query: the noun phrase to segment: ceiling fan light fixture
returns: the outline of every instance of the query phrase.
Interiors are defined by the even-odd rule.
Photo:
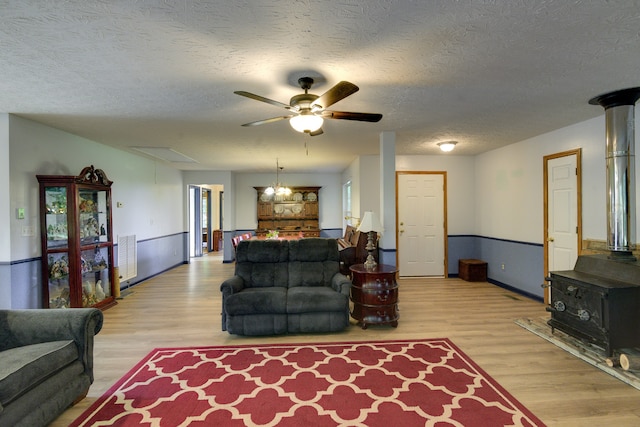
[[[304,112],[300,114],[295,116],[290,119],[290,124],[293,129],[301,133],[309,133],[314,132],[321,128],[323,124],[323,118],[315,115],[310,112]]]
[[[445,141],[437,144],[443,152],[448,152],[452,151],[455,147],[457,143],[457,141]]]

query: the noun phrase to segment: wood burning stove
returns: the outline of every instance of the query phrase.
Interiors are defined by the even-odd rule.
[[[605,349],[607,356],[612,356],[615,349],[636,347],[640,346],[640,265],[636,262],[624,262],[613,260],[604,255],[595,255],[591,256],[580,256],[577,261],[574,270],[551,272],[549,279],[552,283],[551,305],[546,309],[552,313],[548,324],[554,329],[558,329],[572,336],[589,342]]]
[[[640,96],[640,88],[630,88],[606,94],[594,98],[588,102],[605,107],[606,135],[607,199],[607,246],[610,251],[609,255],[580,256],[573,270],[552,272],[547,280],[551,282],[551,302],[547,310],[551,312],[551,318],[547,323],[554,329],[558,329],[572,336],[603,347],[609,357],[617,348],[640,347],[640,265],[631,252],[635,247],[636,222],[635,211],[634,106]]]

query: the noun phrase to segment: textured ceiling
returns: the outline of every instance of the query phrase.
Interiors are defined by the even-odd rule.
[[[380,132],[395,131],[397,154],[440,154],[435,143],[450,139],[460,141],[452,155],[473,155],[603,114],[602,109],[586,103],[594,95],[640,84],[640,1],[442,0],[438,1],[362,0],[271,0],[94,1],[0,0],[0,111],[17,114],[111,146],[142,154],[130,147],[168,147],[195,159],[197,163],[174,163],[179,169],[273,171],[277,157],[287,172],[341,171],[359,154],[378,154]],[[301,75],[318,79],[311,92],[319,95],[343,79],[358,84],[361,90],[331,107],[336,110],[382,113],[384,118],[378,124],[326,119],[323,136],[311,137],[293,131],[285,120],[254,127],[240,127],[244,123],[286,114],[284,109],[233,94],[240,89],[286,103],[301,91],[296,82]]]

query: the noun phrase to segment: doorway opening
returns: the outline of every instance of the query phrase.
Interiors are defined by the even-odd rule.
[[[222,205],[223,201],[223,186],[211,184],[209,185],[189,185],[189,258],[196,258],[208,254],[219,254],[222,258],[223,248],[223,220],[222,215],[223,209]]]

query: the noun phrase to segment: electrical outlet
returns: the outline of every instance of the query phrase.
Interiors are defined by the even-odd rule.
[[[503,262],[501,265],[501,270],[504,271],[505,271],[505,265]]]
[[[22,229],[22,236],[28,237],[33,236],[34,236],[34,227],[32,226],[23,226]]]

